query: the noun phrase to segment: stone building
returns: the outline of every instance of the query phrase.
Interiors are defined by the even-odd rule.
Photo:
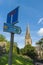
[[[32,42],[30,34],[29,26],[27,26],[26,30],[25,41],[25,45],[26,45],[30,44],[31,46]]]
[[[6,51],[6,44],[7,46],[6,42],[0,42],[0,53],[2,51],[4,54]]]
[[[2,47],[7,45],[6,42],[0,42],[0,46]]]
[[[26,28],[26,30],[25,41],[25,45],[29,45],[28,44],[32,45],[32,40],[30,34],[30,30],[28,29],[30,29],[28,25]],[[38,56],[38,58],[43,58],[43,51],[42,49],[41,51],[39,46],[34,46],[35,48],[35,50]],[[43,46],[42,47],[43,49]]]
[[[37,55],[38,53],[38,58],[41,59],[43,59],[43,50],[38,46],[36,46],[35,48],[36,50]]]

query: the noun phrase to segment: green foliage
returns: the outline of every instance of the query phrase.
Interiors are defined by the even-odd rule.
[[[0,34],[0,42],[2,42],[2,45],[4,43],[3,42],[7,41],[6,40],[4,35]],[[0,44],[0,52],[1,56],[5,51],[5,45],[4,45],[1,46]]]
[[[43,38],[42,38],[35,44],[41,46],[43,43]]]
[[[13,53],[16,54],[17,54],[17,48],[14,44],[13,49]]]
[[[15,55],[14,53],[12,60],[12,65],[33,65],[33,63],[32,59],[28,58],[28,59],[22,56],[18,55]],[[6,56],[2,56],[0,59],[0,65],[8,65],[8,55],[4,55]]]
[[[17,54],[20,54],[20,50],[17,46]]]
[[[38,49],[40,53],[39,52],[40,59],[43,59],[43,45],[42,47],[43,43],[43,38],[42,38],[35,44],[37,45],[39,49]]]
[[[21,50],[20,48],[20,54],[23,54],[24,56],[25,50],[23,47]]]
[[[6,53],[9,53],[10,42],[8,40],[7,42],[6,49]]]
[[[6,41],[5,40],[5,36],[1,34],[0,35],[0,42]]]
[[[17,47],[17,43],[14,43],[13,48],[13,52],[14,54],[18,54],[19,52],[19,48]],[[7,42],[6,49],[6,53],[9,53],[10,46],[10,42],[8,40]]]
[[[21,49],[22,54],[25,55],[29,56],[33,59],[36,58],[37,55],[35,51],[35,48],[29,44],[25,46],[24,49]]]
[[[43,38],[41,38],[36,44],[39,48],[40,51],[43,51],[43,46],[42,48],[43,42]]]

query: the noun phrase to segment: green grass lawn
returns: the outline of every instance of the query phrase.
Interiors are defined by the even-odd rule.
[[[13,55],[12,64],[13,65],[33,65],[33,63],[31,59],[30,58],[26,58],[20,55]],[[0,57],[0,65],[8,65],[8,55],[3,55],[5,56]]]

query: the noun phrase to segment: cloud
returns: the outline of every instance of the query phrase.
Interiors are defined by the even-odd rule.
[[[40,18],[38,22],[38,24],[41,23],[43,23],[43,18]]]
[[[41,28],[38,30],[38,34],[41,36],[43,36],[43,28]]]

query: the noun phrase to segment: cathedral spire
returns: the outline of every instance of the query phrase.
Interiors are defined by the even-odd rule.
[[[26,46],[28,44],[32,44],[30,33],[29,26],[28,24],[26,30],[25,41]]]
[[[26,36],[27,34],[30,35],[29,25],[27,25],[26,30]]]

